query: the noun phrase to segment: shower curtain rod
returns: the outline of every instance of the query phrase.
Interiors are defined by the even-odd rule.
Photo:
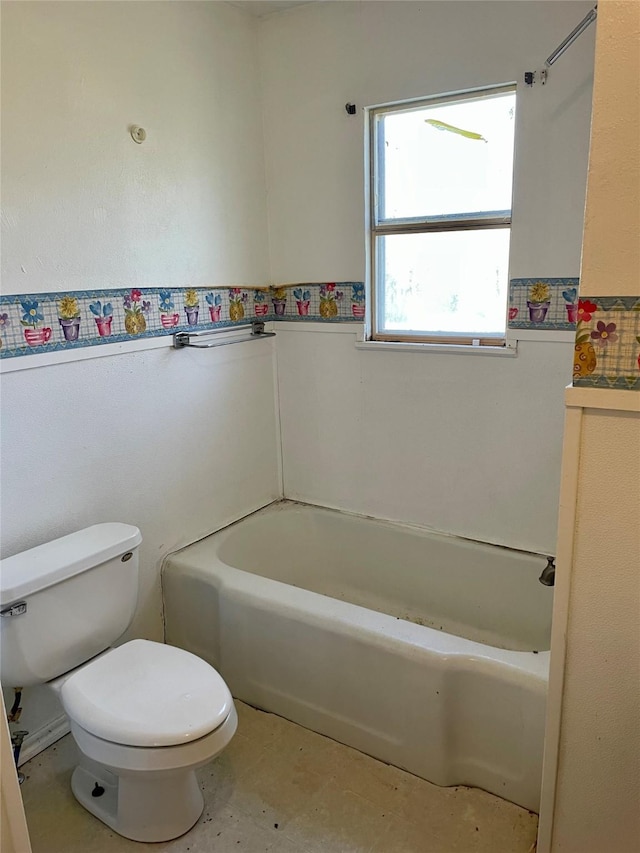
[[[597,4],[583,19],[556,49],[550,54],[545,63],[546,67],[551,67],[557,60],[568,48],[587,28],[590,24],[596,20],[597,16]]]

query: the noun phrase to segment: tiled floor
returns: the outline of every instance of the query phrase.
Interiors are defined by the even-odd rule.
[[[22,789],[34,853],[132,853],[149,849],[162,853],[263,853],[447,853],[527,853],[533,849],[537,826],[537,816],[475,788],[440,788],[287,721],[238,702],[239,730],[223,754],[198,772],[205,799],[205,811],[193,830],[177,840],[158,844],[140,844],[118,836],[83,809],[74,799],[69,786],[75,757],[75,745],[69,735],[21,768],[27,777]]]

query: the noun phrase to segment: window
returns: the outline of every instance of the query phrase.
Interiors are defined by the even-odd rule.
[[[514,85],[370,109],[370,201],[371,335],[374,340],[500,345],[505,343],[516,96]]]

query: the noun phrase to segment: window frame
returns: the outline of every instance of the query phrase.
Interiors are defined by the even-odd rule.
[[[379,331],[379,289],[383,283],[378,281],[378,271],[382,265],[380,259],[383,243],[377,238],[397,234],[440,233],[450,231],[497,229],[511,228],[513,208],[513,180],[511,209],[502,211],[477,212],[467,216],[445,214],[441,216],[408,217],[388,219],[378,218],[378,211],[383,209],[384,199],[380,197],[384,186],[384,137],[377,132],[379,116],[400,112],[411,112],[425,106],[455,102],[485,99],[507,93],[517,94],[517,83],[511,82],[486,87],[374,106],[367,109],[367,168],[368,172],[367,191],[367,279],[369,302],[367,318],[367,339],[375,342],[458,345],[476,349],[480,346],[507,347],[511,345],[507,338],[508,293],[505,302],[505,333],[482,336],[469,333],[416,334],[406,331]],[[516,140],[514,136],[514,170]]]

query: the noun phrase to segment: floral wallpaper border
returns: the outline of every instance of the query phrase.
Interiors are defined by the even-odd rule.
[[[628,297],[605,297],[589,296],[578,300],[576,339],[574,352],[573,385],[580,387],[592,387],[640,391],[640,296]]]
[[[290,320],[333,322],[360,321],[364,319],[365,291],[363,282],[339,282],[335,283],[310,283],[258,288],[221,286],[207,287],[111,289],[0,296],[0,355],[2,359],[172,334],[197,327],[201,329],[227,327],[257,319],[265,321]]]
[[[508,328],[515,330],[562,331],[572,331],[576,329],[579,278],[515,278],[510,281],[509,296]]]
[[[0,359],[173,334],[197,327],[201,329],[231,327],[257,318],[265,321],[334,322],[363,322],[365,314],[365,285],[361,282],[331,282],[327,283],[301,283],[254,288],[221,286],[208,287],[116,289],[0,296]],[[578,278],[532,278],[511,280],[510,288],[509,329],[576,330],[573,385],[578,386],[640,390],[640,297],[587,297],[578,299]]]

